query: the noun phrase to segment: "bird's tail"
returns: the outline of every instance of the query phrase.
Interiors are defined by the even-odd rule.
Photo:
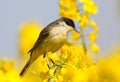
[[[22,77],[29,68],[32,63],[30,60],[31,60],[30,58],[20,73],[20,77],[21,75]]]

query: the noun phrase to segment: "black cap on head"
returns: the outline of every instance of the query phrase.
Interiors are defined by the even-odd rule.
[[[64,17],[62,17],[66,24],[74,28],[75,28],[75,25],[72,19]]]

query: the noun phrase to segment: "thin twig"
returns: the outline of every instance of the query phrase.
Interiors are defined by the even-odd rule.
[[[84,50],[85,54],[87,51],[85,42],[84,31],[82,28],[80,28],[81,32],[82,43]]]

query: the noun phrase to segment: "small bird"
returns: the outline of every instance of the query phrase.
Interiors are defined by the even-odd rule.
[[[30,49],[28,53],[30,53],[30,58],[22,70],[20,74],[20,76],[23,76],[30,66],[39,56],[43,55],[43,59],[45,57],[47,52],[56,52],[58,50],[67,42],[68,34],[70,31],[74,31],[79,32],[75,29],[75,25],[72,19],[64,17],[62,17],[60,18],[46,26],[41,32],[36,42],[31,50]]]

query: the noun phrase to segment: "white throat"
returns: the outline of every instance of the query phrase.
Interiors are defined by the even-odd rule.
[[[59,34],[68,35],[68,32],[74,29],[70,26],[69,26],[64,22],[59,22],[59,25],[58,26],[53,28],[51,31],[52,34],[54,35]]]

